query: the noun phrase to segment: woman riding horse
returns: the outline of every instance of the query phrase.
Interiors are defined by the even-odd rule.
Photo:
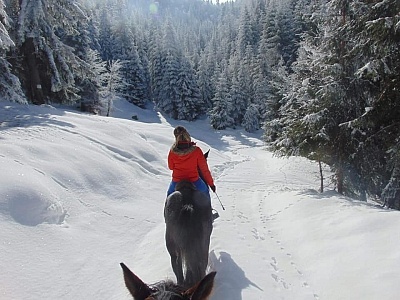
[[[209,247],[213,218],[211,206],[211,202],[208,185],[215,192],[216,190],[215,185],[202,150],[193,143],[189,134],[184,127],[179,126],[174,129],[175,142],[171,148],[168,157],[168,165],[172,171],[172,180],[168,189],[167,198],[164,209],[164,215],[166,226],[166,232],[165,236],[167,249],[171,257],[171,264],[174,272],[177,278],[177,282],[185,287],[190,287],[205,276],[208,261]]]
[[[171,171],[172,169],[172,180],[168,189],[167,196],[174,192],[177,183],[184,180],[192,182],[198,190],[204,192],[210,200],[208,185],[214,193],[217,191],[206,160],[202,151],[191,139],[190,135],[186,129],[182,126],[177,126],[174,130],[175,141],[170,150],[168,156],[168,166]]]

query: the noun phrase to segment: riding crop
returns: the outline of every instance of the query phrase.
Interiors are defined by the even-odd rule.
[[[223,210],[225,210],[225,209],[217,193],[215,192],[214,192],[217,198],[218,199]]]

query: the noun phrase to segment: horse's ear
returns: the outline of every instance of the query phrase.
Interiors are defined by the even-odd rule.
[[[124,263],[120,263],[121,266],[123,270],[125,284],[127,288],[135,300],[143,300],[147,298],[151,293],[151,291],[147,284],[146,284],[129,269]]]
[[[204,153],[205,160],[206,158],[207,160],[210,150],[210,148],[208,151]]]
[[[191,296],[190,299],[193,300],[205,300],[209,298],[211,294],[213,288],[215,275],[216,275],[216,272],[212,272],[207,275],[198,283],[194,286],[186,291],[185,291],[184,295],[187,296]]]

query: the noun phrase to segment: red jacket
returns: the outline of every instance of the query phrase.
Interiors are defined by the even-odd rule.
[[[207,162],[204,156],[202,150],[198,147],[196,145],[194,150],[188,153],[178,153],[171,150],[168,155],[168,167],[173,171],[172,175],[172,179],[174,182],[178,182],[182,180],[189,180],[190,182],[194,182],[198,180],[200,171],[206,183],[210,186],[214,185],[213,179],[209,170]]]

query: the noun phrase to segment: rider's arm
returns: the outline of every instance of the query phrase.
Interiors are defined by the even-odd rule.
[[[172,157],[173,155],[171,151],[171,149],[168,155],[168,166],[170,170],[173,170],[174,168],[174,162]]]
[[[213,186],[214,184],[213,178],[212,177],[206,160],[204,157],[203,153],[199,147],[197,150],[196,148],[197,160],[198,166],[204,179],[209,186]]]

